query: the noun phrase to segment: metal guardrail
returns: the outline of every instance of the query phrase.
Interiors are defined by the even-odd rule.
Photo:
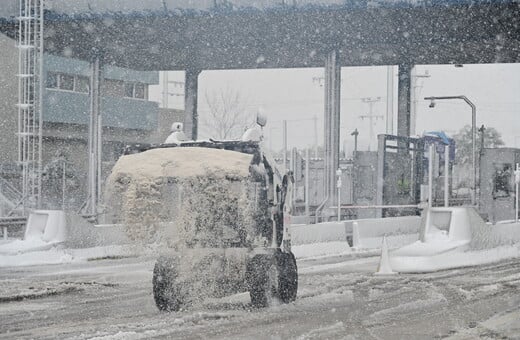
[[[19,190],[6,180],[0,176],[0,200],[3,200],[5,202],[0,202],[0,204],[5,204],[10,208],[4,216],[9,216],[13,215],[16,211],[22,204],[24,199],[23,195]]]
[[[5,198],[12,202],[16,202],[20,200],[23,196],[21,192],[19,191],[11,184],[6,180],[4,178],[0,177],[0,191]]]
[[[356,205],[344,205],[340,206],[340,209],[380,209],[393,208],[397,209],[402,208],[420,208],[420,205],[414,204],[411,204],[407,205]],[[330,208],[337,208],[337,206],[334,206]]]
[[[12,229],[14,228],[19,229],[23,229],[25,226],[27,222],[27,218],[25,217],[0,217],[0,227],[2,230],[3,239],[7,241],[8,235],[8,229]],[[15,234],[20,234],[20,230]]]
[[[25,225],[27,221],[27,218],[25,217],[0,217],[0,226],[6,226],[18,224],[23,224]]]

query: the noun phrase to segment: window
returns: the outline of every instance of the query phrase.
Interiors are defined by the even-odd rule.
[[[124,82],[118,80],[114,80],[106,79],[104,82],[104,92],[107,96],[118,97],[123,97],[125,93],[125,89],[126,89]]]
[[[60,74],[59,77],[59,88],[63,90],[74,91],[74,76],[72,75],[64,74]]]
[[[506,164],[500,164],[494,163],[495,173],[493,179],[493,198],[506,197],[510,197],[513,191],[512,187],[513,177],[514,171],[513,173],[513,168],[512,164],[504,163]]]
[[[147,99],[147,85],[143,83],[125,83],[125,97],[131,98],[142,99]]]
[[[50,89],[57,89],[69,91],[73,91],[83,93],[89,93],[90,89],[90,78],[85,76],[77,76],[69,74],[51,72],[47,72],[46,87]]]
[[[132,83],[125,83],[125,97],[133,98],[134,96],[134,84]]]
[[[46,87],[49,88],[58,88],[58,74],[50,72],[48,73],[47,74],[46,83]]]
[[[76,76],[75,90],[76,92],[89,93],[90,87],[90,81],[88,77],[82,76]]]
[[[134,86],[134,97],[140,99],[146,99],[145,96],[145,84],[140,83],[136,83]]]

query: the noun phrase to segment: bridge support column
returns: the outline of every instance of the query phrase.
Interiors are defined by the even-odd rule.
[[[185,134],[193,140],[197,140],[198,136],[198,113],[197,109],[198,89],[198,77],[201,71],[196,69],[187,69],[185,72],[185,107],[184,126],[184,130]]]
[[[339,51],[333,50],[327,56],[325,62],[325,79],[324,83],[325,97],[324,117],[325,159],[325,196],[329,198],[329,205],[333,205],[337,204],[336,176],[336,172],[339,166],[340,138],[340,101],[341,79],[341,68],[338,62],[339,56]]]
[[[401,136],[410,137],[410,121],[411,99],[411,76],[412,66],[408,64],[403,64],[398,66],[398,118],[397,135]]]

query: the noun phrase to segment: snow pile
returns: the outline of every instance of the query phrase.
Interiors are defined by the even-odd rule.
[[[254,236],[254,209],[253,200],[249,199],[247,190],[248,181],[243,179],[239,181],[220,180],[215,172],[207,172],[205,176],[190,177],[182,182],[183,196],[178,222],[179,239],[188,246],[217,247],[221,248],[233,244],[243,245],[253,240],[247,238]]]
[[[510,222],[512,223],[502,223],[494,225],[484,224],[478,224],[474,226],[472,231],[473,237],[469,247],[472,249],[486,249],[506,245],[511,245],[520,243],[520,223]]]
[[[177,262],[175,266],[176,270],[176,292],[180,296],[184,306],[188,306],[202,303],[209,298],[220,298],[228,295],[246,291],[245,282],[245,270],[248,254],[248,250],[243,248],[194,248],[192,249],[186,249],[182,254],[182,258],[178,257],[174,260]]]
[[[3,254],[0,255],[0,267],[10,267],[20,266],[41,265],[54,264],[69,263],[74,260],[72,256],[66,252],[61,249],[53,248],[53,249],[42,251],[35,251],[26,253],[16,254],[7,255]]]
[[[235,151],[195,147],[170,148],[153,149],[142,153],[124,156],[116,164],[107,182],[107,200],[112,219],[123,224],[130,239],[142,243],[161,242],[165,239],[176,242],[183,241],[190,245],[199,244],[209,246],[218,246],[215,242],[221,242],[224,235],[242,242],[252,226],[250,200],[248,196],[249,170],[253,156]]]
[[[423,273],[469,266],[474,266],[493,263],[512,258],[520,257],[520,244],[514,245],[497,247],[489,249],[472,251],[468,250],[456,249],[429,256],[408,256],[404,262],[402,257],[390,257],[390,261],[392,269],[405,273]]]
[[[56,246],[51,244],[40,239],[33,238],[26,240],[19,240],[15,239],[7,243],[2,244],[0,247],[0,255],[12,255],[24,253],[29,252],[34,252],[47,250]]]
[[[392,269],[402,272],[425,272],[490,263],[513,257],[520,257],[520,237],[518,233],[520,224],[509,224],[487,225],[473,208],[455,207],[457,208],[434,208],[427,212],[426,218],[421,231],[421,240],[403,247],[392,252],[390,261]]]
[[[6,243],[0,245],[0,254],[13,254],[37,251],[47,250],[64,243],[67,237],[66,222],[64,211],[46,210],[36,210],[30,214],[27,223],[25,234],[23,240],[16,240]]]
[[[171,177],[178,178],[182,178],[205,175],[208,169],[219,169],[222,177],[229,175],[234,175],[240,177],[247,177],[249,174],[249,167],[253,156],[249,154],[226,150],[210,148],[196,147],[173,147],[171,148],[158,148],[135,154],[127,155],[120,158],[115,165],[110,176],[112,180],[116,180],[123,175],[127,175],[133,178],[166,178]]]
[[[35,251],[23,253],[11,254],[0,254],[0,267],[15,267],[22,266],[43,265],[60,264],[87,261],[89,260],[116,257],[136,256],[135,249],[136,248],[123,246],[107,246],[103,247],[97,247],[81,249],[65,249],[56,247],[45,251]]]

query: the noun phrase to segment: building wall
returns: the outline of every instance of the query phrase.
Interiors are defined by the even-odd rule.
[[[103,126],[128,129],[156,130],[158,122],[158,103],[142,99],[125,97],[124,89],[125,85],[135,83],[145,85],[158,84],[159,80],[158,72],[144,72],[125,69],[108,65],[102,68],[102,90],[103,96],[101,104],[102,120]],[[52,87],[47,80],[44,92],[44,104],[43,111],[44,121],[56,123],[88,124],[90,109],[90,97],[88,92],[72,91]],[[44,79],[48,80],[50,75],[68,75],[85,78],[90,76],[90,64],[84,61],[50,55],[46,55],[44,61]],[[120,91],[114,91],[111,87],[115,84],[119,85]]]

